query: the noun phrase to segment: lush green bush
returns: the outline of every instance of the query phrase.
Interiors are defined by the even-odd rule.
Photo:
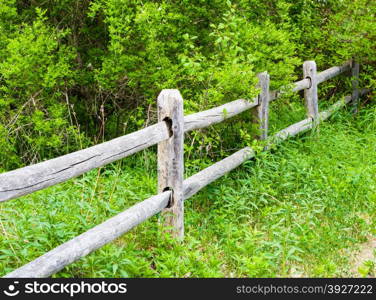
[[[98,0],[88,1],[69,0],[47,1],[5,0],[0,3],[0,151],[5,154],[0,161],[0,168],[8,169],[58,155],[79,148],[89,140],[95,143],[135,130],[156,120],[156,97],[162,88],[179,88],[185,100],[185,113],[201,110],[238,98],[249,98],[257,94],[255,73],[267,70],[271,75],[273,90],[300,77],[302,60],[315,59],[321,69],[354,57],[363,63],[362,77],[363,85],[374,86],[375,48],[375,5],[373,1],[359,0],[328,1],[289,0],[183,1]],[[193,146],[204,142],[209,145],[205,151],[221,148],[217,137],[218,133],[210,129],[190,139]],[[222,137],[233,135],[224,131]]]
[[[38,18],[31,24],[23,24],[16,29],[12,30],[5,39],[6,45],[1,51],[0,72],[1,76],[0,91],[0,108],[1,132],[7,138],[0,141],[0,145],[5,149],[6,153],[12,153],[10,162],[8,157],[2,157],[0,161],[2,166],[11,167],[19,161],[31,163],[41,159],[70,151],[70,139],[77,138],[77,133],[74,127],[70,125],[67,116],[69,107],[60,100],[67,96],[67,89],[72,86],[75,74],[72,63],[76,52],[69,46],[65,45],[61,42],[70,31],[54,29],[47,25],[42,11],[38,10]]]
[[[32,0],[2,0],[0,6],[0,172],[60,155],[140,128],[156,121],[156,98],[162,88],[178,88],[184,96],[186,114],[202,110],[239,98],[250,98],[257,94],[256,74],[266,70],[270,73],[272,90],[301,77],[303,60],[316,60],[319,71],[354,57],[361,63],[362,86],[375,87],[375,1],[357,0],[210,0]],[[61,271],[55,276],[170,277],[350,276],[359,274],[349,269],[353,248],[375,234],[376,166],[375,108],[371,106],[361,110],[357,119],[348,111],[334,114],[332,124],[320,126],[298,143],[293,139],[272,153],[264,152],[193,197],[186,205],[186,237],[183,244],[164,236],[156,217],[124,236]],[[153,149],[136,154],[133,160],[121,161],[42,191],[3,204],[1,208],[0,271],[4,274],[24,264],[154,193],[156,186],[156,158]],[[232,120],[188,135],[185,145],[185,175],[189,176],[226,154],[252,142],[251,114],[247,112]],[[304,118],[305,112],[300,95],[287,95],[271,103],[270,128],[272,132]],[[337,100],[351,84],[342,77],[320,85],[320,108],[328,105],[322,99]],[[375,274],[374,264],[361,272],[365,276]]]

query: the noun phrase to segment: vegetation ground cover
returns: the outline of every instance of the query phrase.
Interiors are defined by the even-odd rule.
[[[265,152],[207,187],[186,202],[186,237],[183,243],[178,243],[163,234],[158,222],[158,217],[154,217],[122,237],[57,273],[56,277],[262,277],[289,276],[353,276],[351,261],[358,246],[375,237],[376,187],[376,109],[368,105],[355,118],[349,111],[343,110],[312,132],[285,142],[270,153]],[[152,194],[156,192],[156,166],[155,155],[152,149],[138,154],[136,159],[125,159],[104,169],[94,170],[81,177],[1,205],[0,270],[3,275],[37,257]],[[357,277],[375,275],[375,260],[367,259],[358,269]],[[187,176],[198,171],[193,166],[186,169]],[[203,160],[200,168],[209,162]]]

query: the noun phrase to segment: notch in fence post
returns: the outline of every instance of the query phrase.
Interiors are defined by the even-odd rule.
[[[171,235],[180,240],[184,238],[184,210],[183,193],[184,159],[184,122],[183,99],[179,91],[174,89],[165,89],[158,95],[158,122],[165,121],[169,127],[170,131],[170,139],[158,143],[158,194],[170,189],[172,193],[169,205],[169,207],[165,208],[162,213],[164,221],[164,225],[170,228]]]
[[[353,88],[352,95],[351,99],[353,108],[353,112],[356,113],[358,112],[359,92],[359,64],[354,58],[351,63],[352,87]]]
[[[304,90],[304,93],[305,103],[307,111],[307,115],[308,117],[313,119],[313,120],[317,119],[319,111],[318,108],[318,103],[317,84],[318,86],[317,79],[317,69],[315,61],[305,61],[303,65],[303,72],[304,78],[308,78],[310,81],[310,87]]]
[[[258,126],[259,131],[256,138],[260,140],[264,140],[267,138],[268,134],[269,110],[269,105],[270,99],[269,88],[270,78],[269,74],[265,71],[266,72],[259,73],[257,76],[259,80],[258,86],[261,90],[258,96],[258,105],[253,111],[254,117],[254,121]]]

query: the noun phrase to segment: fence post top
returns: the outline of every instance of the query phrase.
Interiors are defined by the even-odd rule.
[[[258,73],[257,76],[260,80],[265,79],[270,79],[270,76],[268,72],[267,71],[263,71],[265,72]]]
[[[167,101],[168,98],[170,102],[171,100],[177,102],[183,101],[181,94],[178,89],[163,89],[160,93],[158,97],[158,103],[160,103],[162,101]]]
[[[316,65],[316,62],[313,60],[308,60],[303,62],[305,63],[303,64],[309,64]]]
[[[303,65],[303,69],[306,73],[317,72],[317,69],[316,62],[312,60],[308,60],[310,61],[304,61]]]

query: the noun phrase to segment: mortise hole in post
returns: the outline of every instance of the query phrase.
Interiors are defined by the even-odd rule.
[[[162,192],[171,191],[171,193],[169,201],[166,207],[167,208],[171,208],[173,204],[173,190],[169,187],[165,187]]]
[[[312,86],[312,78],[309,76],[304,77],[309,80],[310,83],[308,88],[309,90]]]
[[[169,133],[169,137],[172,137],[173,135],[172,123],[173,123],[171,118],[167,117],[166,116],[163,120],[166,124],[168,128]]]
[[[261,91],[257,96],[257,105],[260,105],[261,103]]]

